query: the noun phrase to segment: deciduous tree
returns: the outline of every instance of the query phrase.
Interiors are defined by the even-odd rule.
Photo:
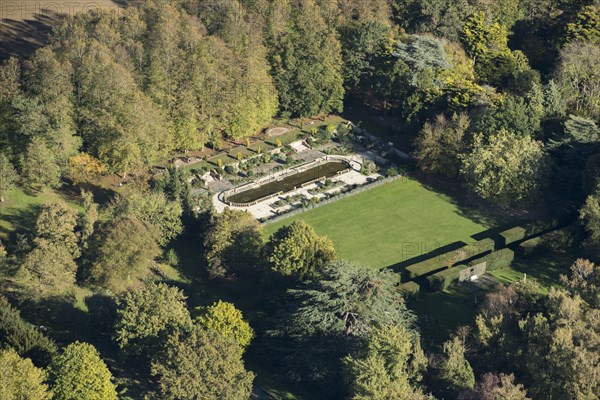
[[[196,319],[196,323],[200,326],[208,330],[212,330],[226,336],[231,336],[244,348],[249,345],[254,336],[254,332],[250,325],[243,319],[242,312],[235,307],[234,304],[225,302],[219,301],[210,306],[199,309],[200,314]]]
[[[254,374],[246,370],[242,359],[243,349],[233,337],[222,335],[217,332],[196,326],[187,331],[172,334],[164,344],[164,349],[155,359],[152,364],[152,374],[157,377],[162,398],[172,400],[184,398],[194,398],[210,400],[241,400],[246,399],[250,396]]]
[[[237,272],[251,269],[257,265],[262,247],[262,227],[250,213],[227,208],[221,213],[213,216],[211,225],[206,236],[204,243],[206,250],[206,256],[209,266],[211,275],[221,277]]]
[[[186,298],[180,290],[162,283],[157,284],[150,284],[146,287],[125,293],[120,301],[115,328],[114,338],[120,348],[125,349],[131,354],[140,356],[144,358],[151,358],[157,350],[170,334],[191,325],[192,321],[185,303]]]
[[[5,350],[0,350],[0,374],[1,378],[0,391],[0,397],[4,400],[48,400],[52,398],[51,394],[46,383],[46,373],[41,369],[34,366],[30,359],[20,357],[14,350],[9,348]]]
[[[158,238],[158,233],[154,227],[130,216],[121,216],[105,223],[95,235],[93,253],[90,267],[86,274],[89,282],[122,291],[124,284],[147,274],[153,260],[161,254],[161,250],[157,242]]]
[[[520,137],[508,131],[501,131],[486,139],[481,135],[477,135],[474,140],[472,151],[462,157],[462,163],[461,172],[466,179],[470,188],[481,196],[503,205],[508,205],[530,200],[538,194],[545,181],[548,166],[545,156],[543,144],[528,137]]]
[[[91,344],[75,342],[66,347],[63,353],[56,357],[52,364],[50,371],[50,379],[52,383],[53,399],[60,400],[117,400],[117,394],[116,387],[113,382],[113,376],[95,348]]]
[[[335,249],[333,243],[329,238],[322,236],[318,236],[312,227],[303,221],[294,221],[288,226],[284,226],[271,235],[268,242],[265,247],[265,254],[272,270],[286,276],[294,276],[300,278],[312,277],[316,276],[326,263],[335,259],[336,255]]]
[[[7,198],[9,193],[14,189],[18,178],[18,175],[13,165],[3,153],[0,153],[0,203],[4,202]]]

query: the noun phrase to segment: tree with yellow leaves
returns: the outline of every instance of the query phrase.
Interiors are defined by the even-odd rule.
[[[77,155],[70,158],[69,161],[69,170],[72,181],[76,185],[82,182],[88,182],[95,177],[106,172],[106,168],[104,164],[94,157],[86,153],[82,152]]]
[[[243,347],[247,347],[250,343],[254,336],[254,332],[250,325],[243,319],[242,312],[236,308],[234,304],[221,301],[219,301],[210,306],[199,308],[202,314],[197,318],[197,322],[200,326],[227,336],[231,336]]]

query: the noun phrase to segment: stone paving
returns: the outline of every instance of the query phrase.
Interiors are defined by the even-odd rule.
[[[315,197],[324,197],[326,193],[334,193],[342,189],[341,185],[325,192],[315,195],[310,194],[309,191],[318,187],[321,182],[319,181],[293,191],[287,192],[279,196],[262,201],[254,205],[247,207],[233,207],[222,201],[222,191],[213,196],[213,204],[216,211],[221,213],[226,207],[249,211],[256,219],[264,218],[268,218],[279,214],[291,208],[291,206],[284,206],[274,210],[270,205],[284,197],[300,194],[309,199]],[[374,174],[367,177],[359,172],[360,166],[364,159],[359,155],[355,155],[346,157],[352,162],[354,169],[330,179],[334,181],[341,181],[346,185],[363,185],[370,179],[375,179],[380,175]]]

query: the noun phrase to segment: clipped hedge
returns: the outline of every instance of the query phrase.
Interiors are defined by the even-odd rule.
[[[404,280],[408,281],[434,273],[447,268],[449,266],[437,257],[435,258],[416,263],[409,266],[405,268],[403,272]]]
[[[534,237],[536,238],[529,239],[520,243],[517,249],[518,254],[523,257],[529,257],[537,255],[542,253],[547,250],[545,246],[543,246],[543,242],[542,237]]]
[[[471,258],[487,254],[493,252],[495,248],[495,241],[489,237],[484,239],[480,240],[467,246],[468,247],[467,251],[468,253],[467,258]]]
[[[444,290],[452,285],[458,281],[459,273],[462,268],[456,267],[452,267],[454,268],[449,268],[442,271],[437,272],[427,277],[428,286],[431,290],[436,291],[440,291]]]
[[[413,281],[411,281],[399,285],[398,288],[402,291],[410,295],[414,295],[418,294],[420,290],[420,285]]]
[[[572,247],[580,238],[580,232],[576,226],[568,226],[563,228],[554,230],[534,238],[521,242],[517,248],[518,254],[524,257],[529,257],[541,254],[548,251],[559,251],[563,249]]]
[[[499,242],[500,247],[503,247],[518,241],[524,239],[527,233],[525,228],[517,226],[510,229],[504,231],[499,234],[500,240],[500,244]]]
[[[406,282],[420,277],[425,277],[432,274],[453,266],[460,262],[482,255],[487,254],[493,251],[495,247],[495,241],[489,238],[486,238],[471,244],[463,246],[455,250],[450,251],[420,262],[411,265],[405,268],[404,273],[404,278]]]
[[[469,267],[485,262],[487,263],[486,271],[492,271],[505,268],[510,267],[514,258],[514,251],[508,248],[506,248],[496,251],[477,259],[471,261],[468,264]]]

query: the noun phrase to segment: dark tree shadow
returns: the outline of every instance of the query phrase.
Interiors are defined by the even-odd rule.
[[[406,267],[416,263],[437,257],[443,254],[451,251],[456,250],[466,245],[467,243],[461,241],[457,241],[447,245],[439,247],[431,251],[405,260],[398,263],[387,266],[386,268],[398,273],[401,273]]]
[[[44,2],[40,3],[31,1],[15,2],[0,2],[0,64],[11,57],[23,58],[31,56],[38,48],[46,44],[52,29],[60,25],[67,15],[71,15],[81,12],[91,11],[97,7],[118,14],[126,7],[139,1],[115,0],[101,0],[97,2]]]

